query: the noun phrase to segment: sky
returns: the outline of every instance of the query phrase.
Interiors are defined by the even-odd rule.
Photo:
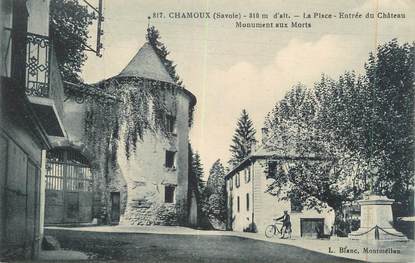
[[[177,64],[176,70],[188,90],[195,94],[197,101],[194,123],[190,135],[190,139],[193,149],[201,155],[206,175],[214,161],[220,158],[225,164],[230,157],[229,145],[242,109],[246,109],[254,123],[257,131],[257,140],[261,141],[261,129],[266,115],[292,86],[300,82],[309,87],[319,80],[322,73],[335,78],[347,70],[353,70],[363,74],[363,66],[370,52],[378,45],[397,37],[401,43],[415,41],[415,0],[342,0],[338,1],[326,0],[271,0],[267,1],[253,0],[238,1],[224,0],[157,0],[104,0],[103,56],[99,58],[90,53],[87,61],[83,68],[82,76],[88,84],[116,75],[125,67],[145,41],[145,34],[149,22],[147,16],[153,17],[153,13],[163,12],[164,18],[151,18],[149,23],[159,30],[163,42],[170,52],[169,58]],[[277,12],[301,16],[287,21],[310,22],[312,28],[235,28],[235,19],[224,20],[202,19],[169,19],[169,12],[213,12],[245,14],[253,13],[268,14],[270,18],[257,20],[267,22],[279,22],[285,20],[275,20],[271,17]],[[385,12],[406,14],[406,19],[339,19],[339,12],[350,13]],[[302,15],[315,12],[335,14],[338,18],[328,19],[304,19]],[[244,17],[241,22],[258,22]],[[92,28],[91,35],[95,34]]]

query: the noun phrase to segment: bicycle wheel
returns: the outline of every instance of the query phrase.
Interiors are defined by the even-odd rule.
[[[276,227],[274,225],[270,225],[266,227],[265,232],[265,236],[268,238],[270,238],[274,236],[276,231]]]

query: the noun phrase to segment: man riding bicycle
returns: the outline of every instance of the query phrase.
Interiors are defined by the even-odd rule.
[[[281,217],[274,219],[278,221],[281,220],[283,224],[281,231],[282,236],[281,237],[281,238],[285,238],[285,233],[287,233],[291,234],[291,226],[290,215],[289,215],[287,210],[285,210],[283,216],[281,216]]]

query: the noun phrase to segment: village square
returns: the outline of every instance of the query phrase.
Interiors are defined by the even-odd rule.
[[[258,37],[259,28],[234,27],[234,23],[250,24],[263,22],[242,20],[239,12],[207,10],[199,13],[207,19],[212,15],[232,20],[229,24],[235,35],[222,25],[212,24],[213,30],[208,32],[208,23],[182,22],[182,12],[140,6],[137,1],[120,1],[124,4],[100,0],[1,0],[0,7],[0,262],[35,261],[230,262],[409,262],[414,256],[414,41],[404,34],[412,20],[396,25],[403,28],[394,35],[390,32],[359,50],[336,36],[311,36],[302,42],[287,31],[263,41]],[[301,23],[313,18],[323,20],[336,11],[314,12],[307,10]],[[281,10],[281,19],[289,19],[289,15]],[[165,22],[166,16],[180,21]]]

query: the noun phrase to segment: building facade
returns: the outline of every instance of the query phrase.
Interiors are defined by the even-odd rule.
[[[65,90],[68,97],[63,104],[63,114],[62,121],[66,128],[67,135],[64,139],[54,137],[52,141],[53,149],[48,152],[46,194],[46,225],[91,223],[95,218],[97,223],[107,224],[170,225],[186,225],[189,221],[189,207],[188,168],[189,120],[190,109],[197,103],[194,95],[174,83],[152,47],[146,42],[120,74],[90,86],[66,83]],[[126,137],[131,135],[128,125],[138,120],[128,119],[131,110],[137,110],[136,114],[145,119],[145,125],[150,127],[143,127],[142,138],[138,138],[135,145],[125,144]],[[111,111],[116,114],[113,118],[120,125],[109,128],[109,136],[101,136],[105,131],[90,123],[93,118],[96,124],[106,122],[105,113]],[[144,103],[139,101],[149,94],[149,88],[158,94]],[[162,100],[163,112],[157,112],[152,105],[157,104],[156,99]],[[155,122],[156,117],[163,122],[160,127],[151,124]],[[116,145],[108,144],[110,140],[117,141]],[[118,129],[118,135],[111,134]]]
[[[272,180],[267,178],[270,166],[281,165],[286,165],[292,162],[302,161],[304,159],[298,156],[282,154],[279,152],[268,151],[262,148],[252,154],[229,172],[226,176],[227,204],[228,217],[227,224],[227,229],[235,231],[251,231],[260,233],[264,233],[266,227],[272,223],[274,219],[282,216],[286,209],[290,216],[292,227],[292,236],[302,237],[315,238],[330,234],[332,226],[334,222],[334,212],[331,208],[323,209],[320,213],[313,209],[306,209],[294,200],[281,200],[277,197],[272,195],[266,191],[268,186]]]
[[[0,73],[1,77],[0,88],[0,215],[0,259],[27,258],[36,258],[39,252],[43,233],[46,165],[46,151],[51,149],[51,137],[65,137],[66,133],[61,120],[63,89],[49,37],[49,1],[23,0],[5,0],[0,2],[0,56],[1,60]]]
[[[194,95],[174,83],[151,46],[146,43],[124,70],[118,75],[93,86],[63,82],[58,67],[58,63],[49,34],[50,0],[3,0],[0,5],[1,16],[0,23],[0,74],[1,78],[0,87],[0,259],[23,258],[36,258],[40,249],[44,225],[71,225],[98,223],[122,223],[146,225],[161,224],[187,224],[189,220],[188,164],[189,120],[191,109],[196,103]],[[147,131],[137,143],[136,150],[128,157],[122,144],[118,145],[119,151],[113,165],[109,165],[108,147],[102,146],[98,149],[92,146],[86,122],[91,107],[99,101],[104,109],[109,105],[116,105],[120,99],[105,92],[102,87],[112,91],[132,85],[137,88],[158,87],[165,107],[163,114],[163,132],[157,130]],[[126,127],[122,125],[119,142],[126,136]]]

